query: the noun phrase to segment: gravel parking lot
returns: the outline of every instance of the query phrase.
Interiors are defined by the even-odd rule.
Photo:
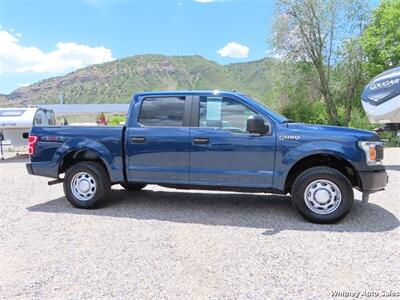
[[[98,210],[82,210],[74,208],[63,197],[62,185],[47,186],[48,179],[27,175],[23,159],[8,158],[0,163],[0,298],[137,298],[223,299],[242,298],[258,299],[273,298],[330,298],[337,292],[361,292],[377,293],[379,297],[385,292],[400,296],[400,149],[386,149],[385,158],[390,180],[386,191],[371,195],[370,202],[367,206],[361,205],[361,194],[357,192],[355,205],[345,220],[335,225],[317,225],[308,223],[296,214],[287,196],[197,191],[180,191],[151,186],[140,192],[134,193],[126,192],[117,185],[108,204]]]

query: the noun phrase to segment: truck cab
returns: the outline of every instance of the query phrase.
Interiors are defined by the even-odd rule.
[[[110,188],[112,184],[120,184],[127,190],[138,191],[148,184],[155,184],[174,188],[211,189],[251,192],[291,194],[294,206],[301,215],[312,222],[323,223],[334,223],[343,218],[350,210],[354,199],[353,187],[363,192],[365,201],[370,193],[384,189],[387,182],[387,173],[381,163],[383,156],[383,145],[378,135],[372,132],[341,127],[312,125],[296,123],[273,111],[249,96],[238,92],[204,91],[183,92],[148,92],[134,95],[129,110],[125,126],[115,127],[78,127],[60,126],[34,127],[30,135],[31,162],[26,165],[30,174],[52,177],[58,182],[63,182],[67,199],[76,207],[87,208],[99,205],[104,199],[111,197]]]

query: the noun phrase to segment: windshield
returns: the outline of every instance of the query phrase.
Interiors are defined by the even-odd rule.
[[[265,104],[258,100],[257,99],[245,94],[242,94],[242,96],[246,97],[246,98],[255,102],[257,106],[267,114],[271,116],[276,120],[279,122],[285,122],[292,121],[290,120],[284,116],[274,111],[265,105]]]

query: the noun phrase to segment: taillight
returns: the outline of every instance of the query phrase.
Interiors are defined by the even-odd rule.
[[[28,142],[28,152],[30,156],[33,156],[35,152],[35,148],[38,141],[38,137],[34,135],[29,135]]]

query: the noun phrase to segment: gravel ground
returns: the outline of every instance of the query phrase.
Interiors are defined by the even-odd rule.
[[[331,298],[334,292],[357,292],[383,296],[383,292],[392,293],[400,298],[400,203],[400,149],[387,149],[385,162],[390,176],[390,183],[385,191],[371,195],[370,202],[366,207],[360,203],[361,193],[356,193],[357,200],[350,214],[337,225],[317,225],[306,222],[295,213],[287,196],[195,191],[180,191],[151,186],[139,193],[129,193],[115,186],[112,199],[105,207],[95,210],[82,210],[74,208],[64,199],[61,185],[47,186],[47,179],[28,175],[22,159],[8,159],[0,163],[0,298],[125,298],[148,299],[152,298],[213,299],[317,298],[322,299]]]

